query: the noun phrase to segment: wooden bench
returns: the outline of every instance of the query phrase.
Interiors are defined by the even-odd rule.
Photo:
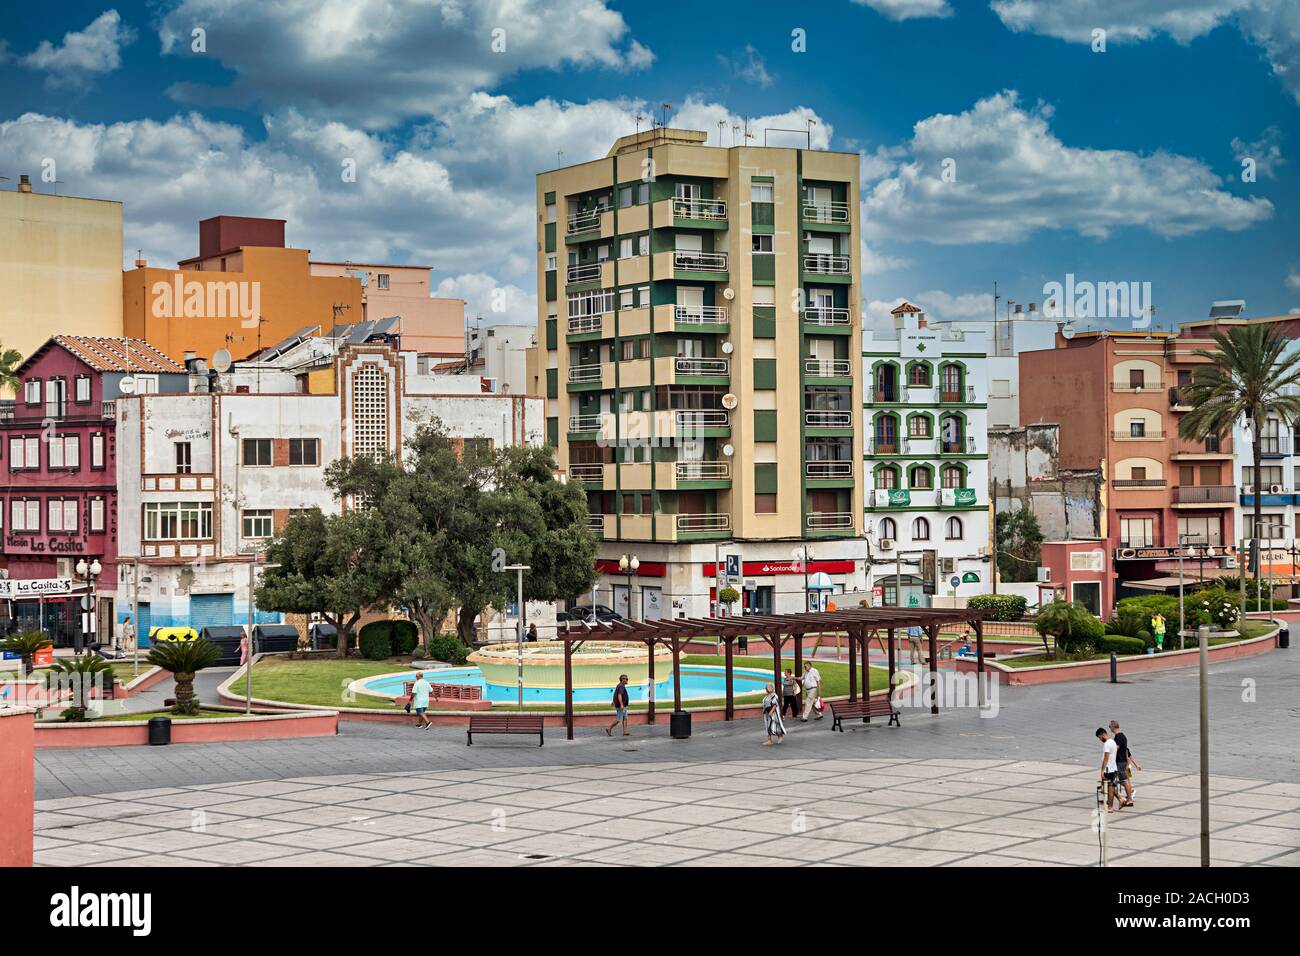
[[[543,727],[543,717],[539,715],[516,715],[478,715],[470,717],[467,733],[467,746],[472,745],[472,738],[475,733],[484,734],[537,734],[539,738],[539,747],[544,744]]]
[[[901,726],[899,720],[900,714],[886,696],[878,696],[852,702],[846,701],[832,701],[828,702],[832,712],[833,721],[831,729],[845,732],[841,722],[845,719],[861,718],[865,722],[869,722],[872,716],[889,716],[888,725]]]
[[[483,688],[476,686],[432,683],[430,696],[432,700],[456,700],[477,701],[482,699]],[[405,681],[403,695],[397,699],[397,704],[403,704],[411,698],[415,681]]]

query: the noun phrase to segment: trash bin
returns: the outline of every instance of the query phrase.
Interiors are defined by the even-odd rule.
[[[1279,628],[1278,637],[1278,646],[1282,649],[1289,649],[1289,626],[1283,625]]]
[[[691,735],[691,713],[684,711],[673,711],[670,716],[670,736],[674,739],[688,739]]]
[[[153,717],[148,720],[148,744],[153,745],[168,745],[171,741],[171,719],[166,717]]]

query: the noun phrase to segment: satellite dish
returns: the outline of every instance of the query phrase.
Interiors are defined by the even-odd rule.
[[[725,457],[729,457],[733,456],[735,450],[733,444],[728,443],[723,446],[722,451]]]
[[[1068,340],[1072,339],[1075,335],[1075,330],[1071,324],[1067,323],[1062,327],[1061,332],[1062,337]]]
[[[732,410],[736,408],[738,404],[738,399],[736,395],[732,393],[727,393],[721,398],[721,403],[725,409]]]
[[[130,395],[135,393],[136,383],[134,377],[128,375],[123,377],[119,383],[119,391],[123,394]]]
[[[721,350],[723,353],[728,355],[732,353],[734,349],[732,342],[728,341],[724,341],[721,346]]]
[[[221,348],[216,351],[212,357],[211,367],[215,370],[222,373],[227,372],[230,368],[232,364],[232,357],[229,349]]]
[[[735,295],[734,289],[728,287],[723,290],[723,294],[724,298],[730,301],[734,299]]]

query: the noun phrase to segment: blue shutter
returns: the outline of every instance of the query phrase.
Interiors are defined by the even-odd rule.
[[[190,606],[189,625],[197,630],[207,626],[234,625],[234,593],[222,593],[220,594],[208,594],[190,595]]]

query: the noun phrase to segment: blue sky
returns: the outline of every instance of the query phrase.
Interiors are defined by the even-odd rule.
[[[53,158],[59,191],[125,201],[127,259],[140,247],[152,262],[169,263],[196,252],[197,219],[220,213],[286,217],[291,241],[323,257],[428,262],[437,292],[464,297],[490,320],[532,320],[532,175],[541,168],[598,156],[643,113],[671,101],[674,125],[729,126],[802,126],[811,115],[818,145],[863,153],[864,312],[876,321],[902,296],[943,317],[988,316],[992,283],[1018,301],[1042,300],[1042,285],[1074,273],[1078,279],[1151,281],[1159,326],[1204,316],[1212,299],[1241,297],[1255,316],[1300,309],[1300,201],[1295,154],[1300,108],[1300,5],[1286,0],[969,0],[823,0],[814,4],[716,2],[707,9],[685,2],[649,5],[581,0],[445,2],[189,0],[139,5],[72,0],[0,26],[0,175],[36,174]],[[347,158],[357,164],[357,182],[344,182],[337,171]],[[1242,158],[1256,161],[1256,182],[1242,182]],[[492,52],[492,30],[505,29],[505,51]],[[205,29],[205,50],[191,50],[194,27]],[[791,49],[795,29],[806,31],[806,51]],[[941,181],[940,166],[955,162],[956,182]],[[1096,28],[1107,31],[1104,53],[1093,49]]]

